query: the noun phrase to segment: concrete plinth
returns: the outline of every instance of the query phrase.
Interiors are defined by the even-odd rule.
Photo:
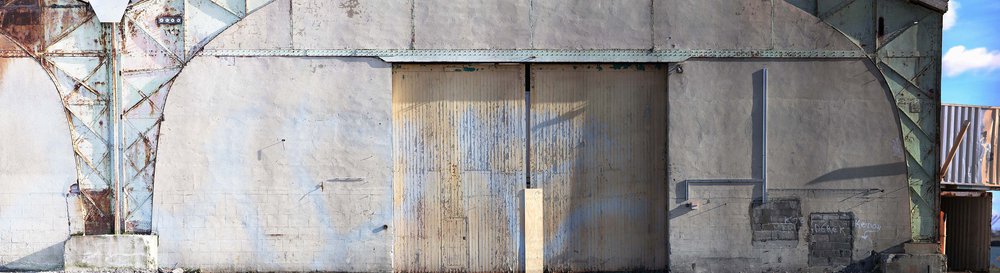
[[[882,256],[881,272],[906,273],[914,272],[927,273],[938,273],[946,271],[946,259],[944,255],[940,254],[908,254],[886,254]]]
[[[66,271],[83,271],[117,269],[148,270],[156,270],[158,266],[157,251],[157,237],[153,235],[90,235],[88,236],[73,236],[66,242],[64,259]]]

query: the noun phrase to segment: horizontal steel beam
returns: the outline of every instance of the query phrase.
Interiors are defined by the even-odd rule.
[[[942,191],[940,195],[942,197],[981,197],[986,195],[987,193],[983,191]]]
[[[287,49],[285,50],[205,50],[198,54],[204,56],[229,57],[376,57],[388,62],[519,62],[529,63],[564,62],[678,62],[693,58],[761,58],[846,59],[868,58],[863,51],[808,51],[786,50],[361,50],[305,50]]]

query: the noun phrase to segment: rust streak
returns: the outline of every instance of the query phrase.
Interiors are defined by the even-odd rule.
[[[341,2],[339,6],[341,8],[346,10],[345,12],[348,17],[348,18],[352,18],[357,15],[361,13],[359,0],[346,0],[342,2]]]
[[[7,69],[8,63],[11,59],[9,58],[0,58],[0,82],[3,82],[3,80],[6,74],[5,73]],[[3,39],[1,36],[0,39]]]

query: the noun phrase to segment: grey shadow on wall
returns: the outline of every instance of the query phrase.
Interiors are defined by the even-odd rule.
[[[907,167],[905,160],[899,162],[875,165],[843,168],[829,172],[814,179],[806,184],[811,185],[835,181],[876,177],[899,175],[903,175],[907,174]],[[875,77],[884,92],[887,104],[896,106],[896,101],[884,77]],[[879,74],[879,69],[874,63],[866,61],[864,63],[868,70],[868,73]],[[891,111],[895,120],[900,120],[899,111]],[[903,149],[902,144],[898,144],[901,149]],[[914,202],[924,202],[919,200],[914,200]],[[902,140],[902,135],[900,135],[900,140]],[[901,130],[898,126],[897,130]],[[896,125],[901,126],[897,123]]]
[[[677,192],[676,201],[684,203],[697,199],[697,196],[692,196],[691,191],[691,187],[717,187],[724,186],[728,187],[741,186],[749,186],[753,187],[752,191],[753,193],[751,198],[753,204],[759,204],[762,197],[762,182],[758,179],[705,179],[701,180],[686,180],[679,182],[676,188]],[[668,220],[672,220],[679,217],[696,210],[688,206],[681,206],[668,211]],[[705,210],[709,210],[715,206],[710,206]]]
[[[60,242],[50,246],[31,254],[9,262],[5,264],[0,264],[0,272],[13,271],[46,271],[59,270],[64,267],[64,248],[65,242]]]
[[[764,103],[766,74],[763,68],[753,73],[752,108],[750,120],[751,120],[751,158],[750,156],[752,179],[764,180],[763,166],[765,158],[763,141],[765,141],[764,136],[766,128],[764,128],[765,124],[765,115]]]
[[[807,183],[809,185],[842,180],[859,179],[865,178],[889,176],[906,174],[906,164],[903,162],[899,162],[893,163],[856,167],[851,167],[843,168],[829,172],[823,175],[818,177]]]
[[[751,138],[751,149],[750,156],[747,160],[751,161],[751,178],[723,179],[692,179],[681,181],[676,187],[677,194],[676,203],[685,203],[691,201],[691,187],[747,186],[753,186],[753,203],[757,204],[763,196],[760,194],[763,190],[762,180],[764,175],[763,174],[764,146],[762,142],[764,135],[764,96],[765,74],[763,68],[751,74],[752,80],[752,108],[750,116],[746,117],[750,120],[751,125],[749,134]],[[693,209],[685,206],[668,211],[668,219],[673,219],[693,211]]]

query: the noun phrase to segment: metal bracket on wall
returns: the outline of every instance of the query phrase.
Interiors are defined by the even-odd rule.
[[[702,185],[706,186],[713,185],[760,185],[760,204],[767,203],[768,196],[767,175],[767,124],[768,116],[767,105],[768,83],[768,69],[764,67],[761,71],[762,82],[761,97],[761,120],[759,129],[762,135],[759,144],[761,148],[761,159],[760,179],[719,179],[689,180],[683,181],[684,185],[683,190],[685,200],[691,200],[689,187],[696,185]]]
[[[691,201],[698,198],[692,198],[690,187],[695,186],[726,186],[749,185],[755,186],[759,185],[763,188],[763,180],[757,179],[702,179],[698,180],[688,180],[682,181],[683,187],[679,186],[677,190],[679,194],[683,194],[683,200]],[[766,189],[762,189],[761,188],[762,195],[759,201],[762,203],[766,203]]]
[[[761,125],[760,132],[762,133],[761,142],[761,181],[762,187],[761,191],[762,197],[761,203],[767,203],[767,158],[768,151],[767,144],[768,132],[767,128],[768,114],[768,70],[766,67],[762,69],[762,92],[761,99],[762,103],[761,120]]]

